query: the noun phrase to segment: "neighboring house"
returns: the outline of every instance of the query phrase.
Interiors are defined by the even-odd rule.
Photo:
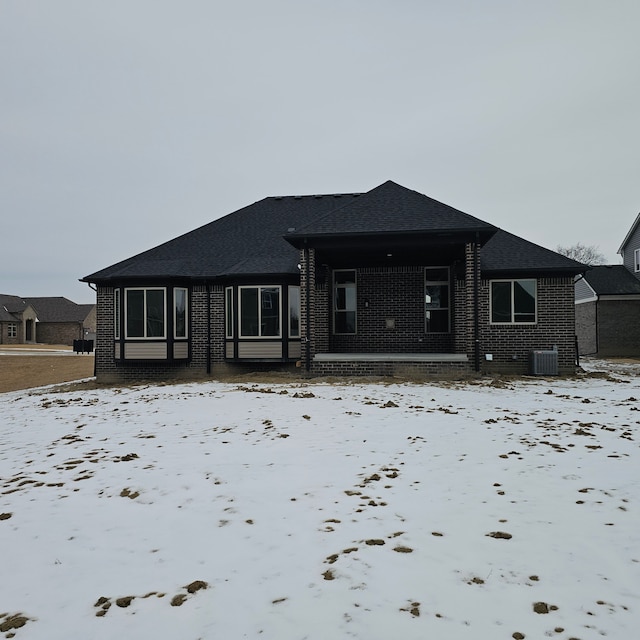
[[[23,299],[17,296],[0,294],[0,344],[17,344],[32,343],[36,342],[36,327],[37,317],[35,309]]]
[[[37,330],[37,342],[48,344],[72,345],[74,340],[83,339],[90,339],[95,336],[96,326],[96,306],[92,304],[78,304],[64,297],[29,297],[24,299],[36,310],[38,319]]]
[[[97,286],[96,374],[100,381],[202,376],[230,370],[251,370],[298,364],[309,374],[436,374],[480,371],[527,373],[532,350],[554,351],[559,373],[575,372],[574,278],[585,266],[391,181],[363,194],[268,197],[173,240],[81,279]]]
[[[96,328],[96,304],[77,304],[63,297],[40,297],[24,298],[8,295],[0,295],[0,318],[1,330],[0,343],[7,344],[41,343],[50,344],[72,345],[75,339],[94,339]]]
[[[576,334],[578,338],[579,355],[620,356],[640,356],[640,281],[624,265],[594,266],[581,277],[576,279],[575,288],[576,316]]]
[[[640,278],[640,215],[639,213],[624,239],[618,251],[618,253],[622,256],[623,264],[627,269],[631,273],[637,278]]]

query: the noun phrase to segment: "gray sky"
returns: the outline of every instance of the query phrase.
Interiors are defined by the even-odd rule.
[[[0,5],[0,200],[1,222],[0,293],[28,296],[65,296],[77,302],[93,302],[93,292],[78,279],[269,195],[282,195],[366,191],[390,179],[549,248],[577,243],[597,245],[610,263],[620,263],[617,250],[640,208],[640,3],[636,0],[448,0],[108,0],[1,0]]]

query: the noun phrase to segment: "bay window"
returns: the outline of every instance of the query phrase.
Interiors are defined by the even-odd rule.
[[[188,320],[188,292],[186,288],[174,288],[173,292],[174,296],[174,302],[173,306],[174,312],[174,338],[187,338]]]
[[[289,286],[288,289],[289,315],[289,338],[300,338],[300,286]]]
[[[127,288],[125,292],[125,338],[166,338],[166,315],[165,288]]]
[[[280,317],[280,286],[241,286],[239,290],[239,309],[240,337],[277,337],[281,336]]]

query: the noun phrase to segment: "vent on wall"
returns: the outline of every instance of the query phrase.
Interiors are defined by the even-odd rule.
[[[537,350],[530,353],[530,373],[533,375],[558,375],[558,352],[555,350]]]

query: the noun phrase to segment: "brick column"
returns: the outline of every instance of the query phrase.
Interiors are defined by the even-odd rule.
[[[465,246],[465,273],[466,293],[466,352],[470,362],[476,367],[476,357],[478,357],[478,366],[480,366],[479,357],[480,352],[481,328],[479,315],[481,274],[480,273],[480,246],[476,243],[467,243]]]
[[[315,351],[315,296],[316,292],[315,271],[315,250],[311,248],[304,248],[301,252],[300,286],[301,302],[301,328],[302,348],[301,359],[304,370],[311,371],[311,365]]]

